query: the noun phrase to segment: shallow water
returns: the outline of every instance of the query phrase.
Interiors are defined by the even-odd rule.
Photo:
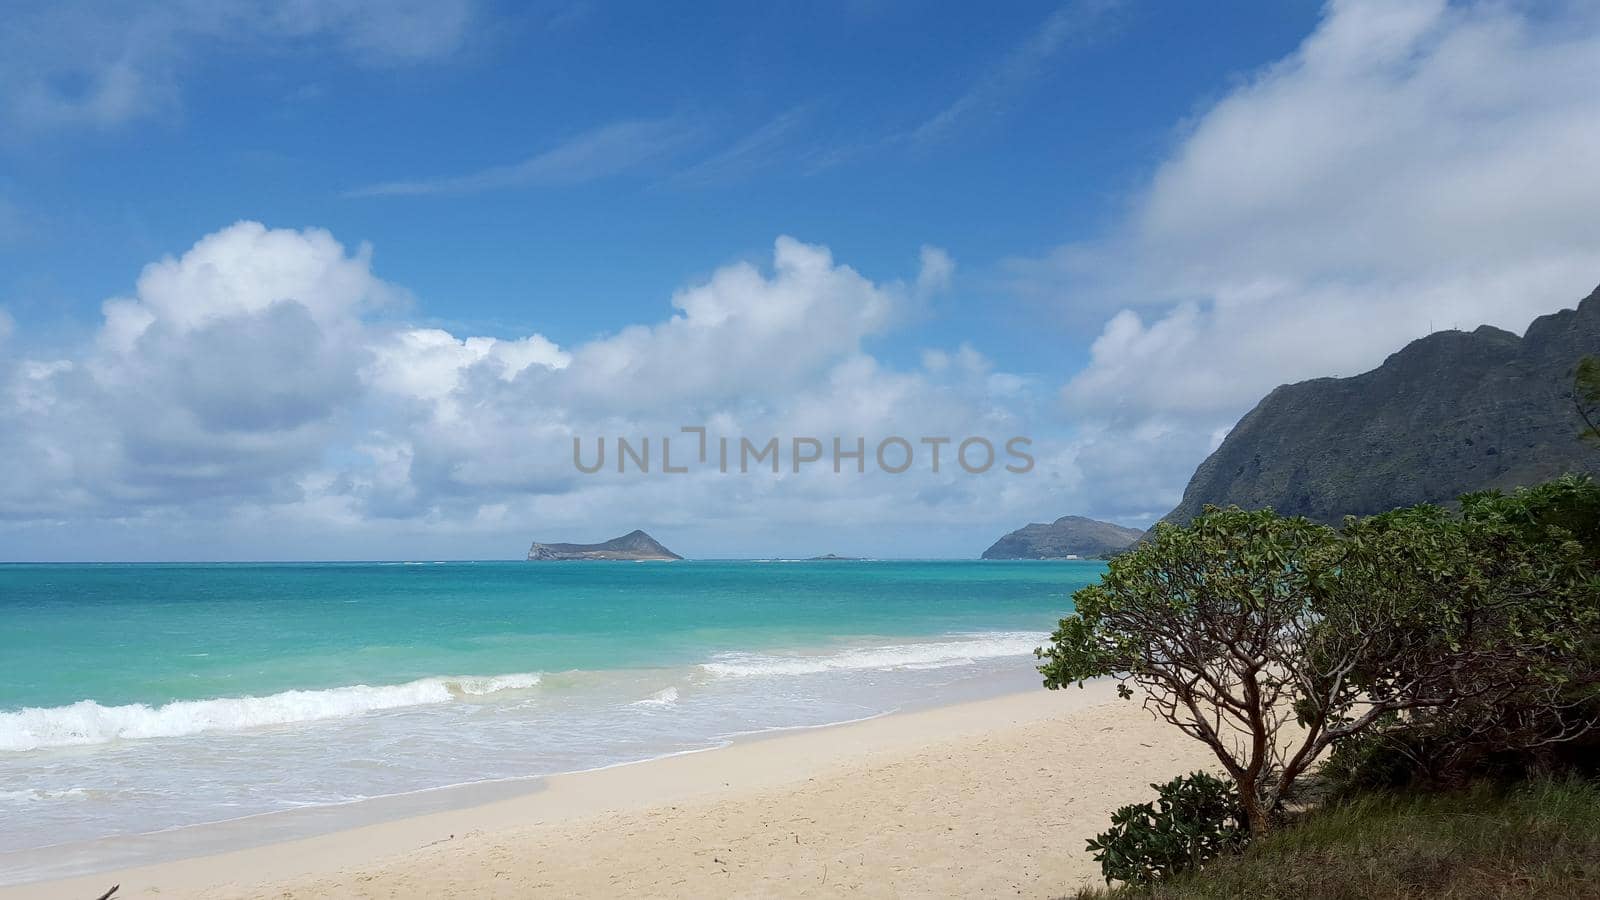
[[[299,809],[327,807],[452,785],[583,770],[720,745],[739,735],[850,720],[1034,683],[1031,651],[1067,609],[1070,591],[1099,577],[1101,563],[970,562],[754,562],[0,566],[0,884],[38,877],[29,849]]]

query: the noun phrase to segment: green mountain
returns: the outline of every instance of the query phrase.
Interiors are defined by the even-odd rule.
[[[1208,504],[1275,508],[1278,512],[1336,524],[1346,514],[1365,515],[1425,502],[1448,503],[1467,491],[1532,484],[1568,472],[1594,472],[1600,468],[1600,447],[1578,439],[1580,424],[1571,399],[1572,371],[1581,356],[1600,353],[1600,292],[1599,288],[1575,307],[1536,319],[1522,337],[1487,325],[1470,332],[1442,331],[1414,341],[1369,372],[1346,378],[1321,378],[1276,388],[1248,413],[1194,473],[1178,506],[1162,521],[1185,523]]]

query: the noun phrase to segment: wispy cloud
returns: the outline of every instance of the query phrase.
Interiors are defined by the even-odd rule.
[[[780,114],[737,140],[725,149],[678,172],[669,179],[669,183],[682,186],[696,186],[739,179],[783,160],[786,156],[794,135],[806,125],[811,117],[808,107],[797,107]]]
[[[665,184],[678,187],[699,187],[738,181],[776,166],[791,165],[804,174],[812,174],[896,147],[932,144],[994,110],[1040,77],[1052,59],[1068,46],[1093,34],[1104,16],[1124,0],[1072,0],[1049,15],[1020,43],[1001,58],[955,100],[917,125],[864,141],[834,144],[807,136],[817,120],[815,105],[806,103],[785,110],[733,140],[728,146],[667,176]],[[701,136],[701,130],[677,119],[626,121],[598,128],[522,161],[461,175],[417,178],[364,186],[345,193],[347,197],[404,196],[466,193],[546,185],[580,183],[629,171],[688,147]]]
[[[584,132],[533,156],[516,163],[491,167],[462,175],[431,177],[382,183],[347,191],[346,197],[410,196],[438,194],[466,194],[486,191],[581,183],[620,174],[676,152],[698,139],[698,126],[675,119],[621,121]]]
[[[804,172],[810,175],[892,151],[931,146],[972,125],[981,116],[994,117],[1009,100],[1026,91],[1028,85],[1044,75],[1051,61],[1072,44],[1089,39],[1104,25],[1105,18],[1125,0],[1073,0],[1049,15],[1020,43],[993,65],[957,98],[917,124],[850,142],[840,142],[813,151],[804,162]]]
[[[1121,0],[1076,0],[1062,6],[1045,19],[1036,30],[958,98],[918,125],[897,136],[914,144],[924,144],[945,138],[976,115],[992,112],[1039,77],[1053,57],[1066,47],[1089,36],[1107,13],[1120,5]]]

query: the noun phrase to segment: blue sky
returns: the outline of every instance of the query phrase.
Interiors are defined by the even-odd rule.
[[[477,6],[456,45],[426,58],[374,63],[329,46],[330,39],[196,39],[169,60],[173,93],[142,113],[82,128],[21,131],[4,144],[4,194],[19,221],[4,248],[4,291],[11,314],[27,327],[68,328],[92,318],[102,299],[125,290],[142,265],[241,217],[283,227],[323,226],[348,243],[371,242],[381,274],[413,291],[423,316],[488,332],[538,330],[565,344],[658,315],[667,292],[731,259],[762,254],[778,233],[824,243],[867,275],[894,275],[926,242],[946,248],[974,270],[910,344],[976,334],[1011,343],[1035,367],[1058,370],[1062,342],[1078,354],[1092,335],[1064,326],[1046,337],[984,277],[983,266],[1096,234],[1173,142],[1175,125],[1250,69],[1288,52],[1316,21],[1313,3],[1180,5],[1022,3],[966,10],[884,2],[781,8],[726,3],[689,18],[666,8],[577,4],[536,11]],[[483,187],[451,186],[449,181],[553,155],[598,136],[598,147]],[[410,180],[439,192],[408,196],[351,196],[362,188]]]
[[[1600,279],[1600,242],[1594,241],[1600,14],[1583,2],[1447,3],[1425,0],[1180,4],[1110,0],[969,7],[878,0],[777,9],[733,3],[682,11],[650,5],[337,2],[282,6],[228,2],[21,4],[0,28],[0,387],[0,446],[29,477],[0,491],[4,558],[505,557],[532,539],[600,539],[642,525],[690,555],[872,554],[972,556],[1010,527],[1076,512],[1143,526],[1174,504],[1192,468],[1264,391],[1285,380],[1360,372],[1430,327],[1492,323],[1515,329],[1586,294]],[[655,434],[705,420],[746,435],[1029,434],[1041,461],[1027,480],[967,479],[918,471],[901,478],[575,480],[564,448],[572,436]]]

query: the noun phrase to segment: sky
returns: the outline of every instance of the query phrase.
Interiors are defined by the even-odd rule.
[[[1364,371],[1429,330],[1489,323],[1516,331],[1600,285],[1600,7],[1584,2],[1386,0],[1181,4],[1113,0],[973,6],[870,0],[794,5],[704,3],[692,17],[658,4],[430,2],[89,2],[13,3],[0,25],[0,549],[0,560],[485,559],[519,557],[530,541],[596,541],[642,527],[685,556],[973,557],[1009,529],[1074,513],[1144,527],[1175,505],[1192,470],[1266,391],[1284,382]],[[716,439],[781,442],[781,470],[719,471]],[[652,471],[615,471],[617,438],[653,443]],[[950,457],[967,437],[998,447],[998,464],[974,473]],[[663,472],[661,438],[692,456],[699,431],[706,430],[711,461]],[[862,472],[826,453],[833,439],[868,447]],[[612,466],[587,474],[574,461],[603,441]],[[1011,472],[1005,442],[1019,436],[1031,464]],[[823,448],[821,461],[790,465],[805,438]]]

